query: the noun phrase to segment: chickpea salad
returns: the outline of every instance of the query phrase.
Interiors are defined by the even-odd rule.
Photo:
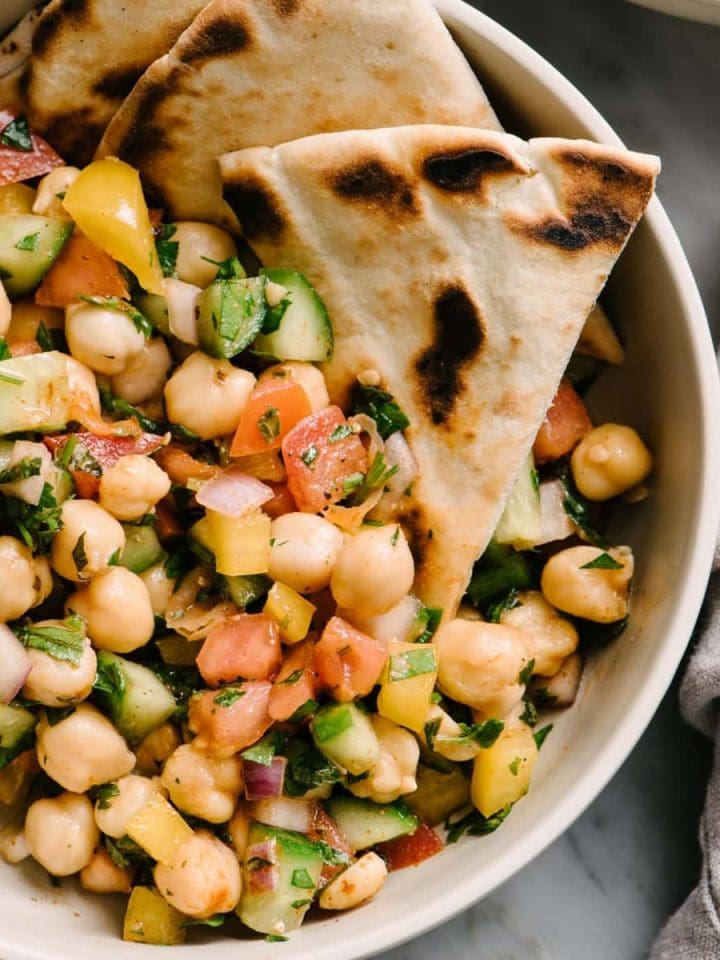
[[[373,370],[360,370],[349,409],[331,405],[321,367],[334,350],[331,319],[308,279],[291,268],[263,269],[250,251],[217,225],[167,221],[146,205],[137,171],[119,160],[97,160],[82,170],[70,167],[18,117],[8,116],[0,138],[0,744],[0,854],[13,865],[31,857],[56,879],[76,875],[87,892],[128,897],[123,939],[154,944],[180,944],[194,926],[243,927],[270,940],[286,940],[310,912],[355,908],[379,892],[389,872],[420,863],[466,834],[480,836],[498,828],[527,791],[554,712],[575,702],[588,649],[620,634],[627,620],[634,558],[629,547],[609,545],[601,531],[605,504],[643,500],[653,459],[636,431],[620,423],[593,424],[582,395],[604,364],[623,362],[623,349],[604,311],[596,306],[490,544],[478,562],[458,615],[427,607],[413,593],[414,559],[401,523],[391,521],[389,508],[416,479],[417,465],[403,433],[410,422]]]

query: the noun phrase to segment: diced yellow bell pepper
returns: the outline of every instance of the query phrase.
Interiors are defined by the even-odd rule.
[[[94,162],[84,169],[69,188],[63,201],[63,206],[80,228],[96,245],[133,272],[144,289],[151,293],[163,294],[163,276],[156,252],[152,228],[138,172],[129,165],[115,158],[106,158]]]
[[[198,654],[202,646],[203,641],[191,641],[179,634],[170,634],[155,641],[161,657],[164,663],[173,665],[190,666],[194,665]]]
[[[36,195],[35,190],[25,184],[14,182],[0,186],[0,215],[31,214]]]
[[[252,514],[237,520],[208,509],[206,517],[207,525],[208,547],[215,556],[217,572],[227,576],[234,576],[267,573],[269,567],[270,551],[270,534],[271,518],[259,510]]]
[[[127,941],[157,945],[176,945],[185,942],[186,931],[183,925],[188,919],[173,907],[154,889],[137,885],[132,891],[127,907],[123,929],[123,940]]]
[[[193,836],[192,829],[174,808],[158,793],[150,799],[130,820],[126,829],[127,835],[146,851],[151,858],[162,863],[169,863],[179,847]]]
[[[433,826],[447,819],[451,813],[466,805],[470,800],[470,784],[460,767],[455,765],[449,773],[444,773],[420,764],[417,768],[416,776],[417,790],[403,798],[413,812],[429,825]]]
[[[265,613],[274,618],[278,623],[283,641],[288,644],[294,644],[304,639],[308,633],[312,619],[317,608],[293,589],[280,582],[275,582],[269,591],[264,609]]]
[[[437,676],[437,650],[433,644],[415,644],[402,641],[392,641],[389,645],[389,657],[381,676],[381,686],[377,700],[377,708],[380,715],[418,733],[422,733],[427,716]]]
[[[473,803],[484,817],[489,817],[521,798],[527,792],[538,752],[531,728],[521,721],[505,728],[493,746],[481,750],[474,761],[471,791]]]

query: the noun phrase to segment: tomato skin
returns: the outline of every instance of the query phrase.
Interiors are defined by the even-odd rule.
[[[210,631],[196,659],[197,666],[205,682],[212,688],[240,677],[249,680],[268,680],[277,673],[281,665],[281,649],[279,628],[276,622],[266,614],[239,614],[220,622]]]
[[[242,414],[230,450],[230,457],[237,457],[255,454],[279,448],[285,436],[300,421],[311,413],[311,405],[307,395],[300,385],[290,379],[277,379],[269,378],[256,385]],[[263,434],[258,425],[269,411],[274,411],[278,420],[272,432]]]
[[[569,453],[593,426],[585,404],[568,379],[564,378],[561,383],[535,440],[533,451],[536,463],[542,463],[555,460]]]
[[[43,438],[43,442],[54,455],[71,436],[75,436],[102,468],[106,469],[117,463],[120,458],[130,455],[143,455],[151,453],[165,445],[166,441],[164,437],[144,432],[139,438],[127,437],[100,436],[89,432],[80,432],[73,434],[47,436]]]
[[[331,406],[309,416],[298,423],[285,438],[282,445],[283,456],[288,476],[288,487],[300,511],[315,513],[319,512],[329,505],[345,498],[346,492],[343,487],[343,482],[353,475],[367,472],[368,467],[366,451],[359,437],[354,432],[335,440],[330,439],[338,429],[348,426],[346,418],[338,406]],[[312,447],[318,452],[308,465],[303,458]]]
[[[312,840],[321,842],[351,857],[354,853],[348,841],[336,822],[319,804],[315,810],[311,829],[307,836]],[[325,887],[330,880],[345,868],[341,865],[333,865],[325,862],[321,875],[320,887]]]
[[[416,865],[440,852],[445,845],[432,828],[426,824],[422,823],[413,834],[397,838],[378,845],[375,849],[386,862],[389,870],[397,870]]]
[[[33,151],[23,151],[0,143],[0,185],[27,180],[50,172],[53,168],[64,165],[64,161],[43,138],[31,131]],[[0,110],[0,134],[15,119],[15,115],[7,110]]]
[[[313,645],[311,641],[305,641],[288,649],[270,695],[268,711],[274,721],[286,721],[309,700],[314,700],[316,695],[317,678],[313,668]],[[288,677],[301,670],[301,676],[292,684],[283,683]]]
[[[272,721],[267,711],[269,697],[272,686],[268,681],[249,681],[219,690],[206,690],[192,696],[189,702],[188,718],[190,730],[197,734],[197,745],[220,759],[230,757],[254,743],[265,733]],[[225,707],[217,699],[234,690],[241,691],[243,695]]]
[[[35,302],[40,305],[63,308],[77,302],[84,296],[115,297],[128,300],[129,291],[117,263],[106,253],[93,244],[77,227],[67,241],[60,255],[44,278],[35,295]]]
[[[363,633],[341,618],[334,615],[328,622],[319,641],[314,647],[313,663],[321,685],[327,689],[335,700],[346,702],[368,694],[377,683],[387,658],[387,645]]]
[[[272,499],[263,504],[262,508],[264,512],[274,519],[287,513],[297,512],[297,507],[287,485],[288,484],[268,482],[268,485],[273,489],[274,495]]]

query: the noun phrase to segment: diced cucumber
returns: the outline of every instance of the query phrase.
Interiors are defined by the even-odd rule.
[[[402,804],[377,804],[371,801],[346,795],[339,795],[325,802],[327,809],[354,850],[363,850],[373,846],[414,832],[419,825],[419,819]]]
[[[241,279],[216,280],[205,289],[199,299],[199,312],[198,325],[200,346],[203,351],[213,357],[231,359],[251,344],[260,333],[267,314],[267,304],[265,298],[266,279],[262,277]]]
[[[509,544],[520,550],[533,547],[539,540],[541,535],[539,485],[532,454],[530,454],[523,465],[494,535],[495,540],[501,544]]]
[[[23,432],[40,432],[64,427],[68,419],[73,398],[68,371],[68,358],[56,350],[0,361],[0,434]]]
[[[370,769],[380,756],[380,746],[369,716],[353,703],[330,703],[319,708],[311,721],[310,729],[317,748],[328,758],[353,775],[358,775]]]
[[[305,835],[251,821],[248,837],[243,873],[243,891],[237,913],[243,923],[251,929],[264,934],[285,934],[299,928],[311,903],[320,880],[324,859],[322,846],[310,840]]]
[[[160,561],[164,555],[164,551],[152,526],[141,526],[130,524],[123,524],[126,540],[120,559],[120,565],[134,573],[139,574],[143,572]]]
[[[243,609],[252,603],[256,602],[267,594],[272,582],[269,577],[263,574],[256,575],[226,576],[220,578],[221,582],[220,587],[222,594],[239,608]]]
[[[168,306],[166,298],[158,294],[146,293],[137,298],[137,306],[139,310],[155,328],[167,337],[171,334],[169,318]]]
[[[325,305],[315,290],[304,276],[296,271],[284,268],[261,269],[261,274],[270,281],[287,288],[286,298],[291,302],[282,316],[278,329],[271,333],[259,336],[252,347],[256,352],[283,360],[313,361],[317,362],[327,360],[331,357],[334,344],[333,331]]]
[[[98,664],[98,677],[95,688],[109,711],[114,722],[122,734],[131,742],[138,742],[166,721],[175,711],[176,703],[172,694],[151,669],[105,651],[100,651],[97,656]]]
[[[30,741],[32,732],[37,722],[37,717],[23,707],[12,705],[0,704],[0,769],[12,760]]]
[[[493,538],[488,545],[482,557],[476,562],[467,592],[470,601],[479,609],[484,611],[491,602],[512,588],[521,589],[531,589],[536,583],[526,558],[510,546],[499,544]]]
[[[32,292],[39,284],[57,258],[73,229],[72,221],[65,219],[51,219],[30,214],[22,215],[8,215],[0,217],[0,278],[10,299],[18,299]]]
[[[176,945],[185,942],[187,917],[175,909],[154,888],[135,886],[132,891],[127,907],[123,928],[123,940],[132,942],[159,945]]]

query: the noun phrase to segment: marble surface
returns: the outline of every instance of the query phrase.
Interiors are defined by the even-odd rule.
[[[684,726],[678,712],[676,682],[638,745],[611,784],[574,826],[526,869],[472,909],[420,939],[383,954],[383,960],[577,960],[643,960],[661,924],[693,887],[699,866],[696,829],[711,758],[708,742]],[[680,235],[699,284],[716,338],[720,326],[720,29],[684,22],[614,0],[474,0],[478,6],[535,47],[572,80],[600,110],[630,146],[662,155],[664,167],[658,191]]]

